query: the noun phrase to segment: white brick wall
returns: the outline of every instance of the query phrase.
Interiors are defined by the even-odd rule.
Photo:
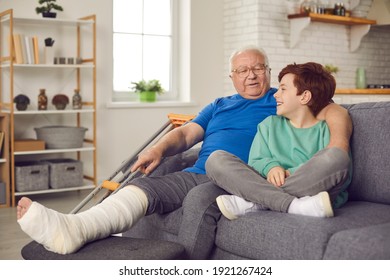
[[[353,52],[349,51],[349,26],[313,22],[301,34],[300,40],[294,48],[289,49],[289,21],[287,17],[287,0],[224,0],[224,35],[225,41],[224,43],[226,62],[234,49],[247,45],[257,45],[265,49],[268,54],[272,70],[272,85],[277,87],[277,76],[280,70],[287,64],[295,62],[300,63],[314,61],[323,64],[331,63],[339,67],[339,71],[336,76],[338,88],[355,88],[355,73],[357,67],[365,67],[367,83],[378,84],[390,84],[390,26],[372,26],[368,34],[364,36],[358,49]],[[356,9],[367,13],[371,4],[372,0],[361,0]],[[231,82],[227,77],[224,90],[228,96],[233,90]],[[357,100],[371,100],[376,97],[356,96]],[[347,96],[338,96],[339,101],[352,100]],[[378,96],[380,100],[390,100],[387,96]],[[228,62],[224,69],[228,73]]]

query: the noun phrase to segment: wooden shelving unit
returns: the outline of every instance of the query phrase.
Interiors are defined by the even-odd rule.
[[[15,206],[15,197],[23,195],[30,195],[46,193],[72,191],[95,187],[97,183],[96,150],[96,25],[96,16],[92,15],[73,20],[68,20],[37,18],[22,18],[14,17],[12,9],[0,12],[0,39],[9,43],[0,43],[0,112],[9,114],[9,156],[7,173],[10,187],[8,189],[12,206]],[[35,75],[41,71],[70,71],[72,75],[72,82],[83,96],[83,108],[79,110],[47,110],[43,111],[27,109],[26,111],[18,111],[14,108],[13,99],[15,95],[15,84],[23,82],[20,75],[25,75],[31,71]],[[83,161],[83,157],[87,152],[89,159],[88,174],[84,174],[84,186],[52,190],[26,192],[17,192],[15,186],[15,163],[21,158],[37,157],[44,159],[47,155],[58,154],[62,157],[68,156]],[[56,36],[62,36],[62,33],[56,31],[67,28],[76,45],[74,56],[83,58],[81,64],[68,65],[64,64],[16,64],[14,60],[15,56],[12,40],[6,38],[12,38],[16,27],[20,30],[27,28],[34,30],[55,30]],[[62,119],[66,117],[74,121],[74,126],[84,126],[88,121],[88,139],[84,139],[83,147],[75,149],[49,149],[37,151],[15,151],[14,145],[15,141],[15,127],[23,121],[25,126],[29,115],[32,119],[37,116],[47,118]],[[88,83],[88,92],[84,92],[82,87]],[[4,165],[0,165],[0,170],[7,169]],[[37,93],[29,98],[37,98]],[[43,47],[42,41],[39,46]],[[83,35],[88,32],[88,36]],[[33,127],[27,128],[33,130]]]
[[[361,40],[369,31],[371,25],[375,25],[377,21],[361,18],[351,17],[332,15],[325,14],[307,13],[302,14],[292,14],[287,16],[290,21],[290,47],[293,48],[298,42],[301,32],[310,25],[311,22],[320,22],[330,24],[337,24],[349,26],[351,30],[350,35],[350,51],[355,51],[359,47]]]
[[[9,147],[9,115],[5,113],[0,113],[0,131],[5,133],[1,149],[0,158],[0,180],[4,185],[0,186],[2,188],[6,188],[0,190],[0,195],[3,195],[0,200],[0,208],[6,207],[10,207],[10,181],[9,170],[10,166]]]

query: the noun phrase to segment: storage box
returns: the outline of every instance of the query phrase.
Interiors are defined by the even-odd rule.
[[[83,186],[83,165],[81,161],[70,159],[54,159],[45,161],[49,164],[49,184],[50,188],[54,189]]]
[[[36,161],[31,161],[27,162],[19,162],[15,163],[15,185],[16,191],[21,192],[31,191],[44,190],[49,188],[49,167],[47,163]]]
[[[27,139],[16,139],[14,143],[14,151],[18,152],[19,151],[27,151],[44,150],[45,148],[45,143],[43,140]]]

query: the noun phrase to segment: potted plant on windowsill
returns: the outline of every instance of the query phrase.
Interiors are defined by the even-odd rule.
[[[156,95],[158,94],[162,94],[164,93],[164,89],[161,85],[159,80],[154,79],[152,80],[142,80],[138,82],[132,82],[133,85],[134,83],[133,90],[138,93],[139,93],[140,101],[143,102],[155,102],[156,100]]]
[[[57,1],[55,0],[38,0],[39,4],[45,6],[36,7],[36,13],[39,14],[41,13],[43,17],[51,18],[55,18],[57,14],[54,12],[52,12],[52,10],[63,11],[63,8],[59,5],[55,3]]]

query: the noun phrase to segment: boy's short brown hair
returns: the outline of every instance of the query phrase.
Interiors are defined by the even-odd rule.
[[[290,64],[281,70],[278,76],[278,81],[280,82],[284,75],[290,73],[295,75],[294,80],[294,85],[297,89],[298,93],[297,95],[301,95],[305,90],[310,90],[312,97],[308,104],[309,108],[315,116],[325,107],[332,102],[332,98],[334,94],[336,86],[336,81],[332,74],[325,69],[322,65],[314,62],[309,62],[302,64]]]

